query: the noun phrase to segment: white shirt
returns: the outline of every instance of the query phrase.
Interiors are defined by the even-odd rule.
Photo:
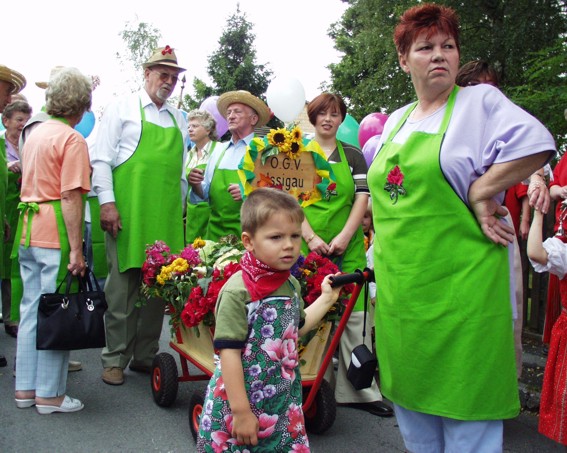
[[[246,149],[254,137],[254,132],[241,139],[235,144],[232,139],[228,142],[217,144],[207,164],[204,175],[204,179],[202,183],[203,198],[198,197],[193,190],[190,195],[190,202],[193,204],[208,200],[210,187],[215,168],[223,152],[226,150],[222,159],[219,163],[218,168],[220,169],[237,170],[240,163],[246,152]]]
[[[95,145],[91,154],[91,164],[93,168],[92,186],[97,195],[100,205],[115,201],[112,171],[131,157],[139,144],[142,130],[141,123],[140,105],[143,107],[147,121],[163,127],[172,127],[176,122],[182,134],[183,143],[187,142],[187,122],[181,111],[166,103],[159,109],[151,100],[146,91],[142,90],[138,93],[122,97],[113,102],[106,107],[99,126]],[[184,154],[181,175],[181,187],[183,200],[186,196],[188,187],[185,172],[187,153],[184,145]],[[175,123],[171,116],[175,117]]]

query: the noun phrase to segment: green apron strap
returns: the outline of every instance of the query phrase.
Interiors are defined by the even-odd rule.
[[[26,238],[24,246],[28,249],[31,237],[31,226],[34,213],[39,213],[39,204],[34,202],[20,202],[17,207],[20,212],[18,223],[11,255],[10,256],[11,259],[17,258],[18,254],[17,250],[20,244],[22,234],[23,230],[23,219],[25,214],[28,213],[28,219],[26,231]]]

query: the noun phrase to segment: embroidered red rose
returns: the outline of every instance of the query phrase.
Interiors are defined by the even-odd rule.
[[[383,189],[390,193],[389,194],[393,204],[396,204],[400,195],[406,195],[406,191],[404,187],[403,188],[404,175],[397,164],[387,175],[387,181]]]

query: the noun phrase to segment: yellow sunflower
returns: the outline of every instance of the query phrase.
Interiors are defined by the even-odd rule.
[[[289,140],[290,133],[287,129],[283,128],[279,128],[277,129],[272,129],[267,136],[268,141],[270,145],[275,146],[281,149]]]
[[[302,134],[301,130],[298,126],[294,126],[290,133],[291,141],[296,142],[300,142],[302,139]]]
[[[292,159],[296,159],[299,155],[301,153],[305,150],[302,141],[291,141],[290,146],[290,148],[288,152],[288,157]]]

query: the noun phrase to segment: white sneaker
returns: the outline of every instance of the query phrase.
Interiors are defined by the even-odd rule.
[[[38,413],[43,415],[58,412],[67,413],[79,411],[83,409],[84,407],[83,403],[80,400],[72,398],[66,395],[63,401],[60,406],[48,405],[40,405],[36,404],[36,406]]]

